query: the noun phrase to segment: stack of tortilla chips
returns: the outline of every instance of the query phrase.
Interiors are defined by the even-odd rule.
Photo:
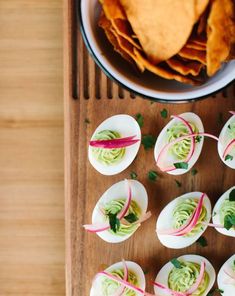
[[[203,83],[208,77],[212,76],[221,68],[222,64],[235,58],[235,0],[117,0],[100,0],[102,9],[99,21],[99,26],[103,28],[108,39],[118,53],[126,60],[138,68],[141,73],[147,70],[165,79],[173,79],[180,82],[195,85]]]

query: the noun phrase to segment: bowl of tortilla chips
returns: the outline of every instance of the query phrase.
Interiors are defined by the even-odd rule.
[[[89,50],[96,62],[108,76],[125,88],[138,95],[155,100],[167,102],[183,102],[206,97],[225,87],[235,79],[235,2],[230,0],[105,0],[81,0],[79,8],[82,35]]]

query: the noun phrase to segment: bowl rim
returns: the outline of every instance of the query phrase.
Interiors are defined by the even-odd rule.
[[[171,99],[171,100],[155,97],[150,95],[146,95],[141,93],[136,90],[129,87],[125,84],[112,75],[107,68],[101,63],[94,50],[87,36],[83,21],[82,15],[81,2],[84,0],[79,0],[78,3],[77,7],[75,7],[77,16],[78,23],[83,40],[89,53],[95,62],[108,78],[115,82],[120,86],[131,93],[144,99],[146,99],[154,102],[174,104],[177,103],[187,103],[194,102],[205,99],[209,97],[213,96],[222,91],[230,85],[235,82],[235,78],[234,78],[230,81],[220,88],[216,90],[201,96],[187,99],[176,99],[178,100]]]

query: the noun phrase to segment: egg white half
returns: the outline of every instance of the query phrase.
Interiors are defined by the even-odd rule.
[[[129,271],[132,271],[137,276],[138,282],[138,287],[142,289],[143,290],[145,290],[146,282],[144,273],[142,269],[137,263],[130,261],[126,261],[127,266]],[[90,296],[103,296],[103,293],[102,295],[101,290],[102,284],[101,277],[97,277],[94,281],[90,291]],[[118,262],[105,269],[106,272],[111,272],[116,269],[122,269],[123,267],[123,262]],[[140,293],[136,293],[137,296],[138,296],[142,295]]]
[[[234,186],[229,189],[219,198],[214,207],[212,216],[212,220],[214,224],[221,224],[220,219],[220,214],[219,216],[221,206],[225,199],[228,199],[229,197],[230,192],[234,189],[235,189],[235,186]],[[217,231],[223,234],[228,236],[235,237],[235,231],[232,227],[230,230],[228,230],[224,228],[215,228]]]
[[[201,265],[202,261],[205,261],[206,265],[205,269],[208,274],[210,279],[209,282],[208,286],[206,290],[203,294],[202,296],[206,296],[213,286],[215,281],[216,275],[215,271],[211,263],[205,258],[201,256],[197,255],[190,254],[188,255],[184,255],[177,258],[179,260],[191,262]],[[155,281],[165,285],[168,287],[168,277],[173,267],[172,263],[170,262],[169,262],[163,266],[157,275]],[[165,295],[169,296],[168,292],[155,286],[154,287],[154,291],[156,295],[160,295],[164,296]]]
[[[202,192],[191,192],[180,196],[171,201],[161,212],[157,220],[156,226],[156,230],[158,238],[163,245],[169,248],[176,249],[178,249],[186,247],[191,245],[203,234],[207,227],[208,226],[203,226],[203,230],[199,231],[199,233],[193,236],[188,237],[182,236],[178,236],[158,234],[158,230],[168,229],[172,229],[173,221],[173,214],[172,216],[173,211],[178,204],[182,201],[189,198],[195,199],[199,200],[202,194]],[[209,222],[211,218],[211,203],[208,197],[206,195],[204,198],[203,204],[207,211],[207,214],[205,222]]]
[[[100,211],[100,207],[104,206],[104,205],[112,200],[123,198],[127,198],[127,189],[125,181],[121,181],[116,183],[109,188],[100,198],[95,207],[92,214],[92,224],[98,223],[102,223],[105,221],[103,216]],[[141,215],[146,213],[148,205],[148,196],[145,188],[139,181],[133,180],[129,180],[131,186],[132,194],[132,200],[136,202],[141,210]],[[107,230],[108,231],[98,232],[97,235],[105,241],[111,243],[118,243],[127,240],[134,232],[125,236],[119,236],[113,234]]]
[[[140,141],[130,146],[125,148],[126,149],[125,154],[120,162],[116,164],[112,165],[106,165],[98,161],[93,155],[91,146],[89,146],[88,151],[88,157],[91,164],[97,171],[104,175],[114,175],[119,173],[126,169],[133,161],[137,154],[140,147],[141,141],[141,131],[139,125],[136,120],[132,117],[124,114],[119,114],[121,115],[116,115],[108,118],[100,124],[92,135],[91,139],[94,139],[95,135],[99,132],[106,130],[110,130],[118,132],[122,136],[120,137],[136,136],[135,139],[140,139]]]
[[[154,150],[154,155],[156,162],[160,152],[165,145],[168,144],[167,137],[167,130],[177,123],[181,122],[178,118],[173,118],[162,130],[157,139]],[[188,163],[188,169],[176,169],[172,171],[167,172],[168,174],[175,175],[181,175],[189,171],[194,165],[198,159],[201,153],[204,141],[204,137],[202,137],[199,143],[196,143],[195,148],[193,155]],[[180,116],[187,121],[195,125],[197,128],[199,132],[204,132],[204,128],[201,120],[199,116],[194,113],[190,112],[186,112],[179,115]],[[182,162],[182,160],[180,160],[173,156],[168,153],[167,155],[168,157],[164,160],[160,162],[166,167],[174,165],[173,164],[173,163],[178,162]]]
[[[235,295],[235,280],[234,283],[226,283],[230,278],[229,276],[225,274],[224,269],[227,266],[232,266],[235,259],[235,254],[234,254],[224,263],[220,269],[218,274],[217,277],[217,281],[219,289],[223,290],[224,292],[221,294],[224,296],[230,296]]]
[[[232,157],[233,155],[233,160],[229,160],[225,161],[224,157],[223,159],[223,154],[224,150],[228,144],[228,143],[233,139],[229,138],[228,127],[232,122],[235,122],[235,115],[231,116],[229,120],[227,121],[222,129],[220,134],[219,137],[218,145],[217,146],[219,155],[222,161],[229,167],[233,169],[235,169],[235,151],[234,147],[233,150],[229,153]]]

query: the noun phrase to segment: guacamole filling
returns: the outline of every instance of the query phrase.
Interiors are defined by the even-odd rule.
[[[116,291],[120,288],[121,284],[114,281],[108,278],[104,277],[103,276],[102,283],[102,295],[105,296],[110,296],[114,295]],[[135,273],[129,270],[128,271],[128,282],[132,284],[133,285],[138,286],[138,281],[137,277]],[[124,279],[124,269],[116,269],[112,271],[111,274],[120,279]],[[125,289],[122,295],[125,296],[136,296],[136,292],[133,291],[133,290],[126,288]]]
[[[109,232],[110,232],[115,235],[121,236],[125,236],[132,233],[137,229],[139,225],[135,223],[135,224],[130,222],[136,222],[139,218],[141,214],[141,211],[136,201],[132,200],[128,210],[125,216],[120,222],[120,224],[115,233],[110,227]],[[112,215],[117,215],[122,209],[126,201],[125,199],[116,199],[118,200],[113,200],[107,203],[104,207],[104,211],[107,219]]]
[[[169,150],[171,154],[177,158],[177,159],[182,160],[186,159],[190,151],[191,147],[191,139],[185,139],[173,145]],[[172,127],[167,130],[167,138],[168,142],[171,142],[183,136],[190,134],[188,129],[186,125],[181,122],[174,124]],[[194,124],[190,123],[190,125],[193,131],[193,133],[197,133],[198,131]]]
[[[181,265],[181,267],[179,268],[173,267],[168,277],[168,284],[169,288],[175,291],[180,292],[185,292],[191,288],[196,281],[199,275],[200,271],[200,265],[196,263],[192,262],[186,262],[180,261]],[[192,295],[196,295],[198,296],[203,295],[203,294],[206,290],[209,284],[209,276],[207,272],[205,272],[202,280],[198,288]]]
[[[125,148],[115,148],[111,149],[99,148],[92,148],[92,153],[96,160],[103,164],[108,165],[114,165],[120,162],[123,158],[125,154]],[[94,136],[93,140],[109,140],[121,138],[121,136],[118,132],[109,130],[104,130],[99,132]]]
[[[174,208],[173,213],[173,228],[176,229],[180,228],[182,226],[187,223],[188,219],[189,220],[198,204],[198,199],[185,199],[182,201]],[[190,232],[185,235],[188,236],[193,236],[199,233],[203,228],[203,226],[201,222],[203,222],[206,220],[207,214],[206,208],[203,206],[198,220],[196,225],[194,227]]]
[[[232,216],[235,216],[235,201],[230,201],[229,199],[225,199],[222,204],[220,210],[220,221],[223,226],[225,220],[225,216],[226,217],[228,216],[232,218]],[[233,229],[235,229],[235,226],[233,226]]]

